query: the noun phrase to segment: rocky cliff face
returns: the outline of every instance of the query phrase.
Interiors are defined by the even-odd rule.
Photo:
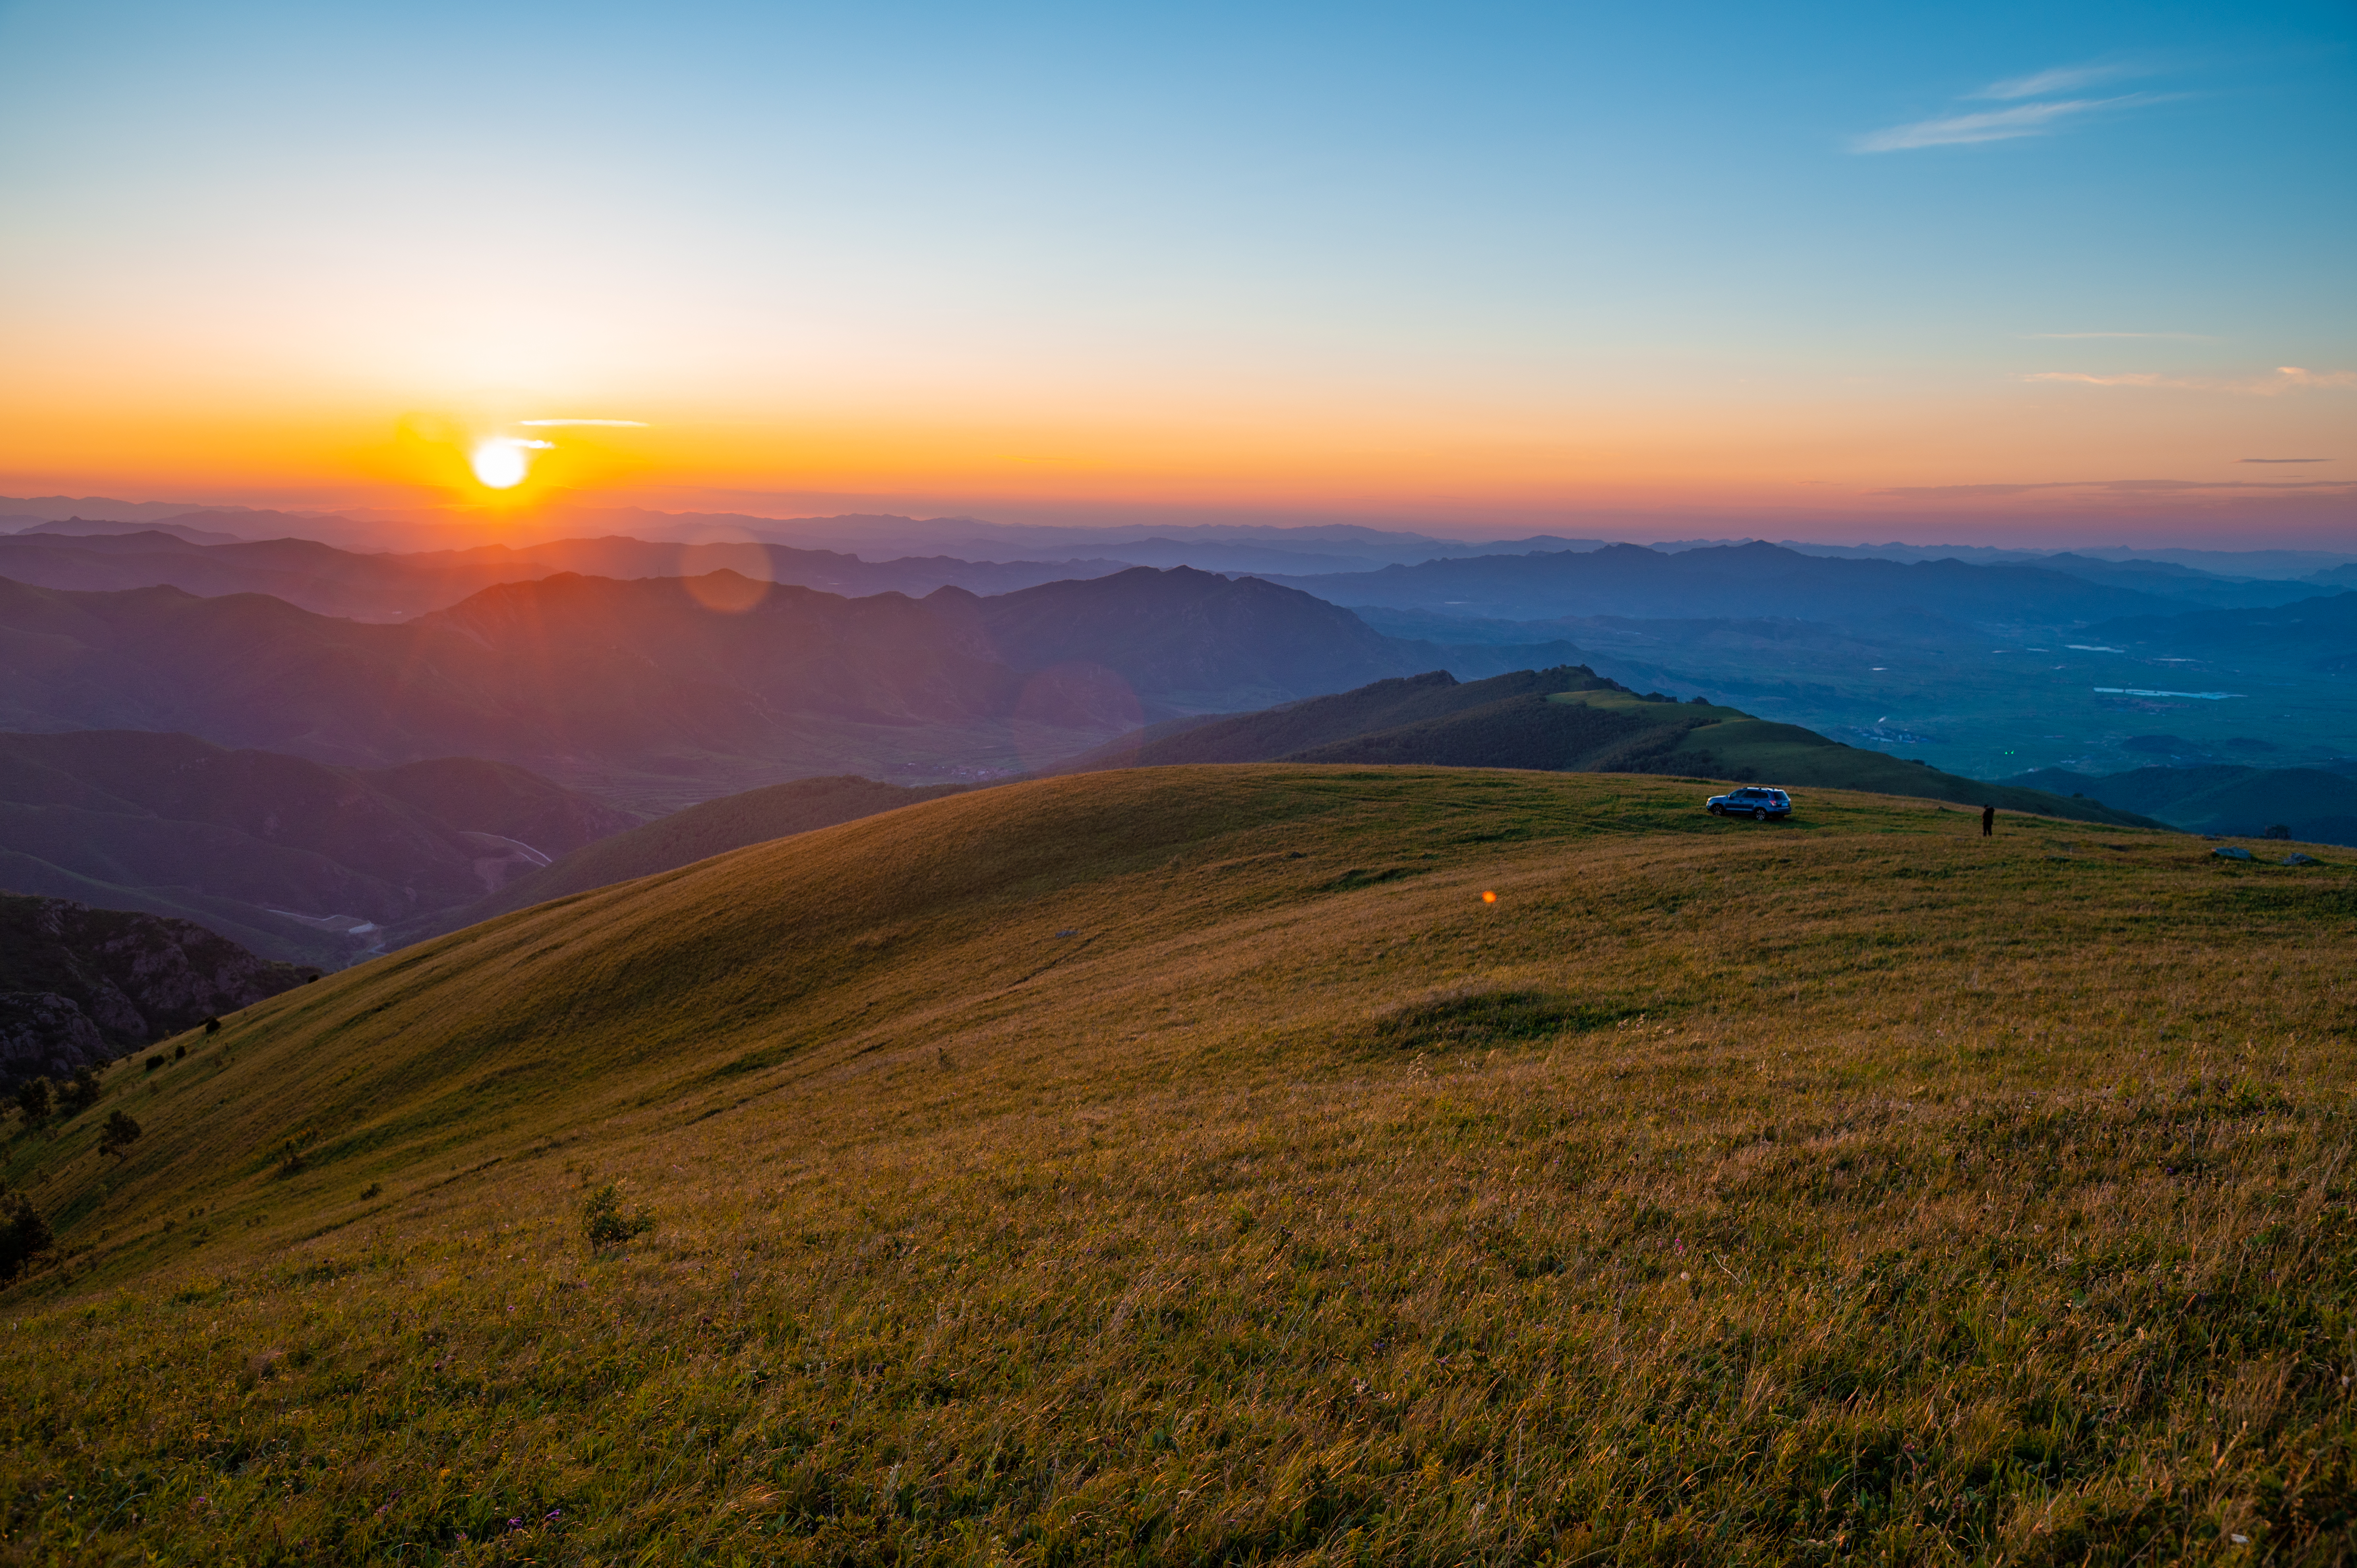
[[[303,983],[320,972],[264,959],[195,923],[134,912],[95,909],[68,900],[0,894],[0,1088],[39,1076],[68,1078],[79,1066],[101,1064],[129,1050]]]

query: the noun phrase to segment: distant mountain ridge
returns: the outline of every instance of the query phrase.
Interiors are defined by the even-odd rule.
[[[977,562],[944,557],[870,562],[851,554],[747,541],[682,544],[618,537],[563,540],[517,548],[502,545],[407,553],[360,553],[301,537],[253,541],[171,525],[113,533],[50,526],[0,537],[0,575],[34,585],[90,593],[168,585],[202,596],[263,592],[318,614],[371,621],[400,621],[451,607],[489,587],[572,573],[623,579],[679,578],[726,568],[759,581],[803,586],[856,598],[893,591],[919,597],[946,585],[995,595],[1052,581],[1105,575],[1130,564],[1119,560]]]
[[[1381,637],[1348,612],[1291,589],[1187,570],[1138,569],[986,597],[947,587],[920,601],[893,593],[855,599],[734,576],[621,581],[570,574],[490,587],[447,609],[394,625],[319,617],[264,595],[199,598],[168,587],[86,594],[0,582],[0,725],[17,730],[153,729],[363,768],[457,754],[514,762],[601,796],[660,809],[787,778],[986,761],[1002,772],[1045,765],[1148,720],[1194,709],[1250,707],[1443,665],[1480,675],[1569,649],[1452,648]]]
[[[1625,543],[1597,550],[1432,561],[1363,574],[1269,577],[1335,602],[1513,620],[1600,615],[1686,618],[1782,617],[1803,619],[1850,619],[1867,612],[1910,609],[1982,625],[2067,625],[2129,616],[2179,613],[2190,607],[2148,590],[2158,573],[2134,589],[2043,566],[1826,557],[1758,542],[1669,553]]]
[[[42,735],[0,735],[0,887],[192,920],[267,957],[336,968],[383,945],[379,928],[473,900],[571,852],[636,824],[637,820],[511,766],[469,758],[438,758],[381,770],[346,769],[261,750],[230,750],[186,735],[130,731],[87,731]]]
[[[2357,779],[2325,769],[2205,764],[2187,767],[2152,767],[2097,777],[2058,768],[2024,774],[2011,782],[2052,792],[2079,795],[2163,822],[2184,831],[2215,836],[2257,838],[2273,827],[2283,827],[2290,839],[2309,843],[2357,845]]]

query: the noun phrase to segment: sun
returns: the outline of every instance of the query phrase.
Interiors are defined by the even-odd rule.
[[[533,450],[549,448],[551,442],[495,435],[477,443],[469,456],[469,466],[479,482],[493,490],[513,489],[528,476]]]

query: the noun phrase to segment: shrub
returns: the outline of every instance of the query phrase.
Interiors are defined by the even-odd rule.
[[[2275,824],[2267,827],[2265,831],[2264,837],[2270,840],[2287,840],[2292,836],[2287,824]]]
[[[616,1184],[608,1183],[590,1194],[583,1208],[583,1230],[592,1251],[622,1244],[652,1229],[655,1221],[643,1208],[626,1214],[621,1210]]]
[[[281,1146],[277,1153],[275,1175],[281,1178],[289,1177],[306,1168],[302,1144],[290,1137]]]
[[[187,1055],[187,1046],[183,1043],[176,1045],[173,1053],[173,1060],[178,1061],[185,1058]]]
[[[30,1262],[51,1249],[54,1240],[48,1226],[23,1194],[13,1194],[0,1200],[0,1284],[14,1280]]]
[[[102,1132],[98,1146],[101,1153],[120,1156],[129,1144],[141,1135],[142,1130],[139,1123],[119,1108],[111,1114]]]
[[[53,1113],[55,1107],[54,1089],[50,1081],[46,1076],[36,1078],[20,1086],[16,1093],[16,1103],[27,1126],[40,1122]]]
[[[144,1071],[152,1074],[165,1065],[167,1058],[160,1053],[148,1055],[144,1063]]]
[[[204,1033],[209,1036],[219,1033],[222,1026],[221,1020],[216,1016],[206,1018],[203,1025]]]
[[[373,1199],[382,1194],[382,1183],[372,1182],[361,1191],[361,1197],[363,1200]]]
[[[64,1090],[63,1098],[68,1113],[78,1113],[95,1104],[102,1092],[96,1069],[86,1064],[76,1069],[73,1079]]]

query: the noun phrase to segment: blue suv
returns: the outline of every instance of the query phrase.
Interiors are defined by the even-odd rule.
[[[1788,819],[1792,811],[1791,798],[1781,789],[1761,787],[1745,787],[1727,794],[1709,798],[1706,808],[1711,814],[1725,816],[1748,816],[1759,821]]]

